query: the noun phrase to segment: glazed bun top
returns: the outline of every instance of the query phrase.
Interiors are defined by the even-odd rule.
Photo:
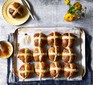
[[[65,63],[64,70],[64,76],[68,79],[69,79],[76,76],[78,72],[78,68],[76,64],[74,63],[67,63],[66,65]]]
[[[52,33],[48,35],[47,40],[49,45],[52,46],[60,46],[61,44],[61,34],[57,32],[52,32]]]
[[[47,43],[47,36],[44,34],[40,32],[36,33],[35,33],[33,37],[34,37],[34,46],[39,47],[37,46],[41,47],[45,46]]]
[[[23,62],[26,63],[28,63],[32,61],[33,53],[29,48],[23,48],[19,50],[18,53],[17,57]]]
[[[55,78],[60,76],[62,73],[62,67],[60,63],[58,62],[52,62],[50,65],[50,75]]]
[[[29,78],[33,77],[34,70],[34,66],[30,64],[23,64],[20,68],[20,75],[24,78]]]
[[[74,45],[74,43],[76,36],[71,33],[66,33],[62,34],[62,45],[64,48],[69,47],[75,46]]]
[[[61,59],[62,55],[62,49],[61,51],[60,47],[54,46],[55,47],[50,47],[48,51],[49,59],[52,61],[57,61]]]
[[[46,61],[47,59],[47,52],[44,48],[38,47],[36,47],[33,52],[33,56],[35,61]]]
[[[76,54],[73,49],[69,48],[65,49],[64,49],[62,53],[62,60],[68,63],[70,63],[74,61],[76,57]]]
[[[23,16],[23,8],[21,4],[17,2],[14,2],[14,3],[10,5],[9,10],[10,11],[8,11],[10,15],[14,18],[19,18]]]
[[[36,73],[40,78],[45,77],[48,75],[48,71],[49,71],[47,63],[43,62],[38,62],[35,66],[35,71]]]

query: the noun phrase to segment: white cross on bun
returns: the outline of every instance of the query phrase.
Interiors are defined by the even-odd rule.
[[[74,45],[74,43],[76,36],[71,33],[66,33],[62,34],[62,45],[64,48],[69,47],[75,46]]]
[[[35,33],[34,36],[34,45],[37,47],[38,46],[42,47],[46,45],[47,43],[47,36],[44,34],[40,32],[41,33]]]
[[[20,67],[20,71],[19,71],[21,76],[24,78],[24,79],[33,77],[34,75],[33,76],[34,70],[34,66],[30,64],[24,64]]]
[[[23,8],[21,4],[17,2],[14,2],[14,3],[10,5],[9,10],[10,11],[8,11],[10,15],[14,18],[18,18],[22,17],[23,13]]]
[[[66,65],[65,63],[64,70],[64,76],[68,79],[76,76],[78,71],[77,65],[74,63],[67,63]]]
[[[57,62],[53,62],[51,63],[50,64],[50,76],[55,78],[58,77],[63,74],[63,70],[62,72],[63,68],[64,67],[60,64],[62,63]]]
[[[26,48],[23,48],[19,50],[18,53],[17,57],[22,61],[22,62],[27,63],[31,62],[33,57],[33,53],[30,49]]]
[[[67,63],[71,63],[72,62],[76,59],[76,55],[74,51],[72,50],[74,49],[69,48],[65,48],[62,53],[62,60]]]
[[[47,54],[47,50],[43,49],[45,48],[39,47],[35,47],[33,52],[33,56],[35,61],[46,61],[48,56]]]
[[[41,78],[43,77],[47,77],[49,72],[49,69],[47,63],[43,62],[38,62],[35,66],[35,71],[37,75]]]
[[[52,33],[48,35],[47,40],[49,45],[52,46],[60,46],[61,44],[61,34],[57,32],[52,32]]]
[[[55,47],[50,47],[48,51],[48,55],[50,60],[53,61],[57,61],[61,59],[62,55],[62,51],[60,47],[54,46]]]

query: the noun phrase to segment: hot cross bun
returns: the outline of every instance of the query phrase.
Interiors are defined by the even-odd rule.
[[[61,59],[62,55],[62,52],[60,47],[54,46],[56,47],[50,47],[48,51],[49,59],[52,61],[59,61],[57,60]]]
[[[34,69],[33,65],[29,64],[24,64],[20,67],[20,71],[19,71],[21,76],[26,79],[26,78],[30,78],[33,77]]]
[[[48,35],[47,40],[49,45],[54,46],[60,46],[61,44],[61,34],[57,32],[52,32],[52,33]]]
[[[64,70],[64,76],[68,79],[76,76],[78,71],[77,65],[73,63],[67,63],[66,65],[65,63]]]
[[[34,45],[37,46],[43,47],[44,46],[47,44],[47,38],[45,34],[41,33],[35,33],[34,36]]]
[[[41,78],[43,77],[47,77],[48,75],[49,70],[48,67],[47,63],[43,62],[38,62],[35,66],[35,71],[37,75]]]
[[[63,68],[61,64],[58,62],[52,62],[50,65],[50,75],[55,78],[60,76],[62,73]]]
[[[62,46],[66,48],[67,47],[71,47],[75,44],[74,43],[76,36],[71,33],[66,33],[62,34]]]
[[[33,54],[31,50],[27,48],[23,48],[19,50],[18,53],[17,57],[23,62],[26,63],[31,62],[32,58],[33,58]]]
[[[62,55],[62,60],[65,62],[70,63],[74,61],[76,56],[75,51],[74,53],[73,49],[69,48],[67,48],[63,50]]]
[[[44,48],[40,47],[36,47],[33,52],[33,56],[35,61],[46,61],[47,59],[47,52]]]
[[[14,18],[19,18],[23,16],[23,8],[21,4],[17,2],[14,2],[14,3],[10,5],[9,10],[9,14]]]

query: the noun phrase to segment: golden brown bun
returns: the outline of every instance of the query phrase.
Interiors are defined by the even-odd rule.
[[[65,47],[71,47],[75,44],[74,43],[76,36],[71,33],[64,33],[62,36],[62,46]]]
[[[47,63],[43,62],[38,62],[35,66],[35,71],[37,75],[41,78],[43,77],[47,77],[49,72]]]
[[[29,78],[33,77],[34,69],[33,65],[29,64],[23,64],[20,68],[20,75],[24,78]]]
[[[62,56],[62,52],[60,47],[55,47],[57,46],[53,47],[50,47],[48,51],[49,59],[52,61],[56,61],[60,60]]]
[[[26,63],[31,62],[32,58],[33,58],[33,54],[31,50],[27,48],[22,48],[24,49],[20,49],[17,56],[22,62]]]
[[[49,45],[54,46],[60,46],[61,44],[61,34],[57,32],[52,32],[52,33],[48,35],[47,40]]]
[[[35,33],[34,36],[34,45],[37,46],[43,47],[44,46],[47,44],[47,38],[45,34],[41,33]]]
[[[9,58],[11,55],[13,51],[13,49],[12,45],[8,42],[4,41],[0,41],[0,57],[5,58]]]
[[[35,61],[46,61],[48,56],[47,57],[47,52],[44,48],[38,47],[36,47],[33,52],[33,56]]]
[[[9,9],[9,14],[14,18],[18,18],[22,17],[23,13],[23,8],[21,4],[17,2],[15,2],[12,4],[11,5]]]
[[[76,64],[72,63],[67,63],[66,65],[65,63],[64,70],[64,76],[69,79],[70,78],[75,77],[77,75],[78,69]]]
[[[51,77],[55,77],[55,78],[60,76],[62,73],[62,68],[63,68],[61,64],[58,62],[52,62],[50,65],[50,73]]]
[[[74,61],[76,56],[75,51],[74,53],[73,49],[69,48],[67,48],[63,50],[62,55],[62,60],[65,62],[70,63]]]

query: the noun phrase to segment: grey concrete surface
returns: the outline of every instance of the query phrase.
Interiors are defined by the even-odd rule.
[[[21,24],[22,28],[24,26],[74,26],[81,27],[85,30],[86,30],[88,34],[92,37],[93,37],[93,1],[91,0],[72,0],[72,2],[76,1],[80,1],[83,5],[84,6],[86,6],[87,7],[86,16],[87,17],[83,18],[82,19],[77,21],[71,22],[67,23],[69,22],[64,21],[64,15],[66,12],[68,8],[64,3],[63,1],[65,0],[29,0],[33,7],[36,14],[39,18],[41,20],[37,21],[39,20],[34,20],[34,21],[30,19],[29,21],[22,25]],[[0,40],[7,40],[7,34],[12,33],[19,27],[21,26],[13,26],[9,24],[3,19],[2,12],[2,6],[5,1],[6,0],[0,0]],[[0,58],[0,85],[6,85],[6,81],[7,69],[7,59],[4,59]],[[93,69],[93,40],[91,43],[91,53],[92,61],[91,66]]]

